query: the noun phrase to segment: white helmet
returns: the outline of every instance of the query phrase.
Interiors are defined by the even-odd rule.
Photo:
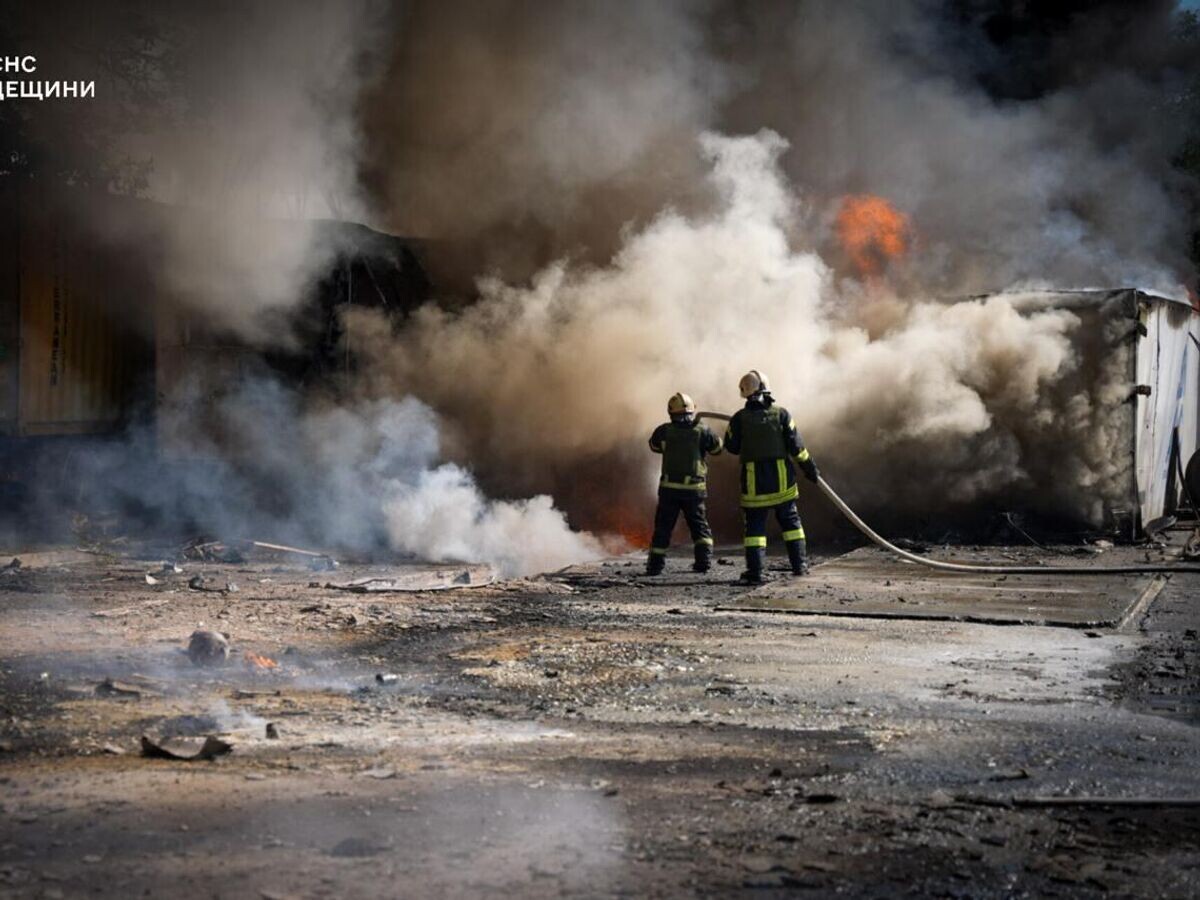
[[[763,373],[757,370],[751,370],[742,377],[739,382],[739,392],[743,398],[748,398],[757,393],[762,392],[770,392],[767,376]]]
[[[668,414],[672,416],[682,414],[694,414],[696,410],[696,405],[690,396],[684,393],[680,392],[673,395],[668,402]]]

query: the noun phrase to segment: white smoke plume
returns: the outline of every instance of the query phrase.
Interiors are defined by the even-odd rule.
[[[748,137],[702,136],[701,145],[721,207],[714,212],[687,216],[668,210],[629,238],[608,267],[551,265],[525,289],[495,280],[481,282],[481,300],[457,314],[427,306],[395,337],[380,341],[373,351],[400,387],[426,399],[469,433],[473,456],[533,484],[538,468],[564,466],[587,454],[619,453],[622,446],[638,446],[661,416],[665,398],[680,388],[693,394],[702,407],[731,410],[739,404],[736,381],[750,367],[768,371],[777,398],[793,410],[819,461],[858,481],[847,493],[860,498],[886,488],[888,500],[921,511],[969,502],[1004,489],[1034,486],[1020,448],[1046,430],[1059,438],[1061,403],[1091,402],[1088,393],[1060,399],[1051,391],[1076,365],[1069,335],[1080,321],[1070,312],[1047,310],[1023,314],[1006,298],[960,303],[916,302],[901,306],[889,328],[874,337],[858,322],[861,297],[840,293],[829,269],[806,244],[801,207],[779,166],[787,142],[771,131]],[[1084,518],[1097,514],[1090,484],[1060,486]],[[644,492],[641,479],[623,490]]]
[[[422,560],[486,562],[504,576],[527,575],[602,556],[602,546],[589,536],[572,531],[547,495],[514,501],[496,501],[485,498],[467,469],[441,461],[438,423],[434,411],[412,398],[347,405],[303,413],[281,421],[273,440],[293,434],[299,439],[286,442],[288,484],[302,483],[307,478],[314,504],[311,525],[327,543],[362,547],[373,535],[354,532],[371,528],[376,509],[382,513],[383,534],[392,549]]]
[[[439,421],[432,409],[412,398],[333,402],[307,396],[264,371],[233,384],[219,403],[210,408],[205,430],[219,437],[210,445],[197,441],[187,462],[162,458],[152,434],[134,430],[121,443],[101,442],[80,454],[78,490],[89,507],[113,511],[134,510],[149,522],[162,522],[161,535],[208,535],[230,541],[254,539],[323,548],[337,555],[345,553],[440,562],[484,562],[504,576],[528,575],[603,555],[601,543],[570,528],[564,516],[544,494],[512,502],[485,498],[467,469],[443,461]],[[48,520],[69,490],[49,470],[38,480],[42,493],[37,513]]]
[[[1171,164],[1183,121],[1165,105],[1195,67],[1171,56],[1172,3],[1097,4],[1056,24],[1060,38],[1016,37],[1006,45],[989,40],[994,21],[1028,14],[999,4],[785,2],[713,3],[587,5],[544,17],[545,7],[502,3],[493,16],[467,16],[468,5],[415,3],[385,79],[366,102],[366,176],[388,224],[475,246],[458,275],[481,276],[469,307],[428,308],[378,345],[387,390],[414,391],[441,412],[452,429],[446,446],[498,491],[550,490],[580,522],[606,528],[605,507],[647,511],[653,462],[640,448],[670,392],[684,388],[704,405],[731,410],[738,374],[757,366],[773,375],[777,396],[796,413],[816,455],[865,508],[912,520],[971,504],[1040,509],[1097,522],[1128,464],[1118,406],[1129,386],[1082,371],[1075,338],[1092,325],[1065,311],[1021,309],[1008,299],[946,305],[941,299],[1024,287],[1143,287],[1176,294],[1193,273],[1186,257],[1188,183]],[[911,250],[872,284],[856,278],[835,238],[834,218],[844,195],[884,195],[909,217]],[[672,91],[671,104],[646,104],[631,86],[630,72],[652,85],[645,98]]]

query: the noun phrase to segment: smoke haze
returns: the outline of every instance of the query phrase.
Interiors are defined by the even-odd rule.
[[[1004,296],[976,302],[888,304],[890,325],[873,338],[857,318],[875,318],[879,299],[840,291],[832,272],[816,253],[793,250],[789,235],[800,236],[799,207],[778,165],[787,143],[768,130],[750,138],[705,135],[700,139],[720,206],[714,213],[688,217],[668,211],[631,236],[608,267],[553,266],[539,273],[527,289],[484,280],[479,301],[460,314],[425,308],[395,339],[389,334],[372,352],[404,388],[426,398],[474,436],[469,445],[490,472],[525,473],[522,484],[535,484],[539,468],[561,471],[586,454],[619,456],[622,447],[638,444],[662,417],[662,400],[681,387],[694,395],[702,408],[735,409],[737,378],[752,366],[769,372],[775,393],[795,411],[815,454],[843,478],[854,476],[847,493],[868,502],[882,492],[914,513],[990,498],[998,490],[1035,486],[1020,447],[1047,443],[1043,429],[1062,439],[1059,403],[1094,404],[1087,385],[1065,399],[1051,389],[1077,365],[1070,337],[1080,320],[1069,311],[1043,310],[1023,314]],[[1054,497],[1084,519],[1098,515],[1097,496],[1071,484],[1060,488]],[[1116,447],[1104,446],[1078,451],[1103,458]]]
[[[347,313],[367,362],[357,388],[338,405],[295,397],[274,383],[253,384],[223,405],[244,432],[288,435],[267,458],[299,481],[278,522],[314,539],[390,546],[434,558],[487,559],[509,572],[529,572],[598,553],[596,542],[569,529],[550,495],[583,527],[623,530],[653,505],[654,461],[642,448],[670,393],[686,389],[704,407],[733,411],[739,375],[763,368],[822,463],[867,513],[887,508],[913,517],[1002,500],[1097,521],[1127,466],[1113,411],[1130,386],[1085,374],[1077,350],[1081,317],[1004,298],[946,304],[942,299],[1016,288],[1133,285],[1175,294],[1195,277],[1186,256],[1192,187],[1171,164],[1183,134],[1169,104],[1197,66],[1171,49],[1173,4],[1078,3],[1077,15],[1042,18],[1007,4],[904,2],[469,3],[219,4],[201,15],[183,6],[158,9],[180,93],[165,117],[122,132],[121,151],[153,160],[145,191],[182,212],[166,228],[158,278],[175,303],[263,347],[292,343],[290,315],[340,250],[312,220],[345,217],[430,241],[427,255],[445,295],[399,324],[362,308]],[[885,197],[905,223],[904,253],[879,259],[868,274],[838,241],[838,218],[848,194]]]

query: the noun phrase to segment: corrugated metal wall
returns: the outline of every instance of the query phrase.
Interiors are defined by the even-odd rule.
[[[1136,469],[1140,511],[1143,525],[1174,508],[1180,486],[1175,458],[1178,451],[1185,466],[1197,447],[1200,406],[1200,318],[1189,305],[1139,293],[1141,320],[1147,334],[1138,341],[1137,384],[1149,387],[1150,393],[1137,395]],[[1180,447],[1175,451],[1174,438],[1177,433]]]
[[[86,434],[111,431],[121,426],[130,406],[136,379],[147,360],[143,342],[136,332],[135,321],[146,313],[151,298],[137,295],[138,283],[109,249],[102,248],[70,210],[39,192],[27,189],[19,198],[19,304],[20,352],[15,433],[23,435]],[[81,202],[78,215],[86,208]]]
[[[19,321],[20,302],[19,295],[19,231],[18,224],[19,208],[17,186],[6,179],[0,179],[0,435],[16,433],[18,418]]]

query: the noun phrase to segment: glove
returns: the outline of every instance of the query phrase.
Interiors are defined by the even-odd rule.
[[[818,482],[819,476],[819,471],[814,461],[809,460],[807,464],[802,466],[806,478],[811,482],[815,484]]]

